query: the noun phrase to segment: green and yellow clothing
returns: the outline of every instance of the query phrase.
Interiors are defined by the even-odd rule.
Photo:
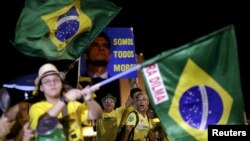
[[[127,118],[128,116],[131,112],[136,110],[134,106],[132,105],[131,105],[127,107],[126,108],[123,113],[121,120],[121,126],[126,124]]]
[[[67,110],[69,117],[69,133],[68,138],[69,136],[69,141],[83,141],[82,128],[81,124],[87,121],[88,114],[89,110],[87,106],[86,105],[76,101],[70,101],[67,105]],[[46,113],[46,112],[54,105],[46,101],[42,101],[32,105],[29,111],[30,120],[32,129],[36,129],[40,117]],[[63,117],[61,112],[58,116],[59,121],[61,121]]]
[[[165,132],[162,127],[161,127],[159,118],[155,118],[151,119],[151,120],[153,127],[153,131],[156,137],[160,138],[161,141],[169,141],[169,140]]]
[[[110,113],[104,112],[103,113],[101,117],[97,121],[97,141],[114,141],[114,138],[115,140],[117,134],[118,128],[120,124],[123,112],[124,112],[125,108],[124,106],[117,108],[111,112]]]
[[[148,134],[149,130],[153,128],[153,126],[151,122],[146,115],[145,113],[145,116],[144,116],[137,111],[136,111],[138,114],[139,119],[136,119],[136,116],[134,112],[133,114],[133,112],[129,114],[126,122],[126,125],[130,125],[135,126],[136,124],[136,120],[140,120],[139,121],[137,125],[134,130],[134,136],[133,141],[140,141],[144,139],[146,139],[146,138]]]

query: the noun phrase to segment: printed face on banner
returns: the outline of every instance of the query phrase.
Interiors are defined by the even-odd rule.
[[[106,35],[102,35],[102,33],[94,40],[86,51],[88,55],[82,56],[82,60],[84,60],[93,61],[90,63],[94,63],[98,65],[107,66],[108,74],[109,76],[113,76],[125,71],[126,71],[136,66],[136,53],[135,49],[133,32],[132,28],[116,28],[108,27],[110,28],[105,28],[103,32]],[[80,74],[82,74],[86,73],[86,63],[88,63],[89,62],[81,61],[81,67]],[[123,78],[136,78],[139,76],[138,75],[137,71],[136,71],[122,77]]]

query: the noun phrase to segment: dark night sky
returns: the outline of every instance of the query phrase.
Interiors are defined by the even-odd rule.
[[[174,3],[167,2],[162,0],[147,1],[133,0],[112,0],[118,5],[123,7],[122,11],[117,16],[110,24],[109,26],[118,26],[133,27],[134,29],[136,52],[143,52],[146,59],[153,57],[163,51],[180,46],[209,33],[231,24],[234,24],[236,31],[238,46],[240,66],[242,85],[242,89],[246,99],[249,99],[249,90],[246,82],[250,79],[248,68],[243,62],[246,61],[248,43],[247,36],[249,39],[249,28],[247,22],[249,18],[247,9],[237,3],[229,3],[221,5],[215,2],[207,1],[203,1],[199,3],[184,3],[179,1]],[[15,1],[15,7],[13,7],[13,1],[8,1],[8,7],[11,7],[12,12],[8,11],[0,11],[3,13],[2,22],[1,42],[0,51],[1,49],[1,69],[0,84],[13,79],[21,75],[36,72],[40,65],[44,63],[45,60],[25,56],[16,51],[12,46],[10,42],[14,39],[14,35],[15,25],[24,4],[24,0]],[[249,105],[246,107],[249,114],[250,111]],[[5,19],[12,19],[10,20],[3,20]]]

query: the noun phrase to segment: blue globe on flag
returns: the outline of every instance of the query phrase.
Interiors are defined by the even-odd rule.
[[[57,31],[55,33],[56,38],[61,41],[63,42],[69,39],[74,36],[77,32],[80,24],[78,20],[78,16],[79,16],[75,7],[72,7],[68,12],[61,16],[59,16],[57,23]]]
[[[212,88],[208,86],[199,86],[201,85],[192,87],[186,91],[185,91],[180,100],[179,104],[179,108],[181,115],[183,119],[186,123],[194,128],[201,129],[207,129],[209,124],[210,125],[215,125],[221,119],[223,112],[223,105],[222,100],[218,92],[217,92]]]

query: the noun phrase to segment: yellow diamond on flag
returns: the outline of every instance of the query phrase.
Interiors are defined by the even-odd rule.
[[[92,23],[91,19],[87,15],[83,13],[80,7],[80,0],[75,0],[73,3],[52,13],[45,15],[41,17],[47,25],[49,28],[49,39],[56,45],[57,49],[57,51],[63,50],[70,41],[74,39],[74,37],[83,32],[85,32],[90,31],[92,27]]]
[[[232,97],[229,94],[226,90],[224,90],[222,86],[194,62],[190,59],[189,59],[179,79],[178,85],[177,85],[169,111],[169,116],[182,128],[191,135],[195,138],[200,141],[207,140],[207,131],[208,125],[226,124],[228,120],[232,105],[233,101]]]

